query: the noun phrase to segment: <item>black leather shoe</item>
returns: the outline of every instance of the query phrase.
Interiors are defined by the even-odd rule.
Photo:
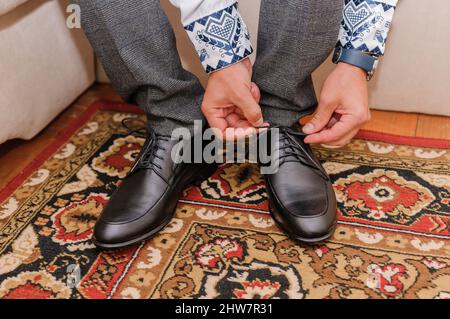
[[[279,170],[273,174],[264,175],[266,182],[271,214],[279,226],[283,229],[293,238],[301,242],[312,243],[323,241],[331,236],[335,228],[337,207],[335,195],[330,178],[314,155],[309,145],[304,143],[304,134],[293,128],[281,127],[272,127],[279,129],[279,144],[275,149],[279,149]],[[273,131],[269,129],[268,134],[272,136]]]
[[[93,242],[97,246],[104,249],[112,249],[125,247],[147,239],[156,234],[166,226],[173,217],[178,200],[183,190],[189,183],[208,178],[216,169],[216,165],[202,164],[188,164],[184,163],[178,164],[174,163],[171,156],[172,150],[179,141],[173,141],[169,136],[157,135],[151,132],[134,166],[119,188],[114,192],[96,224],[94,230]]]

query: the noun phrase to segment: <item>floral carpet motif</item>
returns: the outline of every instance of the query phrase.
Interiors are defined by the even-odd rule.
[[[295,243],[277,228],[269,214],[265,186],[257,168],[254,164],[224,165],[209,179],[185,189],[174,219],[160,234],[144,243],[121,250],[100,252],[91,242],[92,230],[96,220],[113,192],[130,169],[144,141],[141,137],[132,135],[121,125],[124,118],[146,119],[144,115],[129,105],[100,102],[92,106],[18,176],[0,191],[0,298],[297,298],[450,298],[450,141],[407,138],[364,132],[343,149],[330,149],[318,145],[314,150],[332,179],[338,200],[338,227],[333,237],[328,241],[312,246]]]

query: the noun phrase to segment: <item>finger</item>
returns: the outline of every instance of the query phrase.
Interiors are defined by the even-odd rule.
[[[228,140],[241,140],[246,138],[247,137],[257,133],[256,129],[254,127],[248,126],[247,127],[231,128],[230,127],[226,129],[225,134],[225,139]]]
[[[352,131],[358,126],[356,122],[350,117],[345,117],[343,116],[339,122],[338,122],[330,128],[326,128],[319,132],[310,135],[305,138],[305,143],[313,144],[316,143],[327,144],[335,142],[339,140]]]
[[[228,127],[241,128],[247,128],[252,127],[250,123],[244,118],[240,116],[235,113],[229,114],[226,118],[228,125]]]
[[[260,126],[264,124],[263,116],[262,111],[259,105],[254,99],[252,95],[249,90],[244,90],[240,95],[239,99],[236,102],[236,106],[241,109],[246,119],[254,126]]]
[[[333,104],[329,103],[321,102],[318,107],[313,117],[303,128],[303,132],[307,134],[311,134],[316,133],[322,130],[329,122],[334,112],[335,108]]]
[[[242,117],[243,118],[245,118],[244,114],[240,108],[236,108],[234,113],[235,113]]]
[[[339,123],[340,114],[337,114],[335,112],[326,126],[326,128],[330,128],[334,126],[338,121]]]
[[[223,108],[202,108],[202,110],[207,121],[210,127],[210,128],[215,129],[219,131],[224,131],[227,127],[227,122],[224,116],[223,115],[224,111]]]
[[[238,128],[240,128],[249,129],[254,127],[246,120],[239,120],[241,121],[237,122],[235,127]]]
[[[356,136],[360,129],[360,127],[358,127],[353,130],[339,140],[334,143],[337,145],[343,146],[346,145],[351,142],[354,137]]]
[[[359,130],[360,129],[355,129],[341,138],[331,143],[321,144],[327,147],[334,148],[340,148],[345,146],[351,142],[352,138],[356,135]]]
[[[345,123],[350,128],[348,133],[341,137],[336,139],[332,142],[327,144],[327,146],[332,146],[341,147],[349,143],[353,137],[357,134],[359,130],[365,122],[367,115],[363,114],[359,115],[354,112],[351,114],[342,114],[334,113],[328,124],[326,126],[327,129],[331,129],[336,123],[341,122]]]
[[[226,118],[227,123],[228,121],[228,126],[231,127],[235,127],[236,124],[240,121],[241,121],[241,117],[237,114],[235,113],[231,113],[233,114],[229,114]]]
[[[237,121],[235,121],[234,126],[237,127],[252,127],[251,123],[249,122],[248,121],[245,117],[241,116],[237,115]]]
[[[224,107],[222,108],[218,108],[214,110],[215,114],[214,112],[215,116],[217,116],[222,118],[226,118],[229,115],[233,113],[234,113],[235,107]]]
[[[261,93],[259,88],[256,83],[252,82],[251,85],[251,93],[256,102],[259,103],[261,98]]]
[[[218,117],[206,117],[207,120],[210,127],[210,128],[219,130],[220,131],[224,131],[228,126],[226,119]]]
[[[245,119],[244,113],[239,108],[235,108],[234,113],[238,115],[243,119]],[[260,127],[269,127],[270,125],[270,123],[268,122],[264,122],[263,125],[259,126]]]

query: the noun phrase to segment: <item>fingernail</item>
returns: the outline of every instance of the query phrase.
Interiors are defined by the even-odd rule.
[[[255,124],[256,127],[260,127],[264,125],[264,121],[262,117],[261,119],[258,120]]]
[[[303,127],[302,131],[303,129],[303,132],[307,134],[312,133],[314,129],[314,125],[310,123],[308,123]]]

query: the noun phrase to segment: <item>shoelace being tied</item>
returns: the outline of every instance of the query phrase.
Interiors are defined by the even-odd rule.
[[[135,129],[131,129],[129,122],[133,120],[136,121],[135,119],[131,118],[126,118],[122,120],[122,124],[129,132],[129,134],[138,136],[139,137],[146,138],[148,133],[148,138],[146,142],[143,147],[143,155],[140,160],[136,163],[135,167],[138,166],[147,169],[155,169],[153,168],[163,169],[159,164],[155,163],[155,159],[158,159],[164,162],[164,158],[157,154],[159,150],[167,151],[166,149],[160,145],[160,142],[171,140],[169,135],[156,134],[155,130],[148,130],[145,126]],[[145,125],[144,121],[137,120],[140,122]],[[135,170],[133,168],[131,171]]]
[[[329,177],[322,167],[311,155],[308,151],[304,144],[300,144],[296,139],[297,136],[303,138],[307,135],[304,133],[285,126],[271,124],[267,127],[261,127],[268,129],[278,129],[279,131],[280,145],[279,149],[280,153],[279,161],[280,159],[280,166],[287,162],[294,161],[298,161],[304,165],[310,167],[318,172],[325,180],[329,180]]]

